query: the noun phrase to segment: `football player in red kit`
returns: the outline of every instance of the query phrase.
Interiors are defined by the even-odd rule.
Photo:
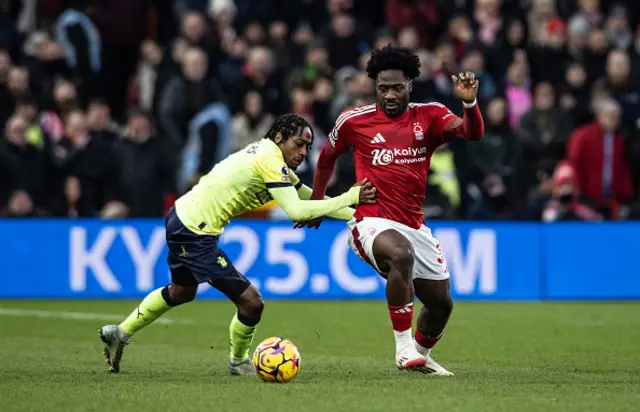
[[[479,82],[473,73],[467,72],[452,77],[454,95],[462,101],[464,115],[461,119],[440,103],[409,103],[413,79],[419,76],[420,59],[408,50],[388,46],[373,52],[366,69],[368,74],[375,82],[377,103],[348,110],[340,115],[318,159],[314,179],[312,199],[323,198],[337,158],[353,147],[357,181],[368,179],[377,189],[377,203],[357,205],[353,219],[347,224],[350,230],[349,243],[354,252],[387,279],[386,296],[396,343],[396,366],[401,369],[417,370],[434,375],[453,375],[431,358],[430,351],[442,336],[453,306],[450,290],[449,272],[439,243],[425,224],[423,210],[428,171],[432,153],[441,145],[449,142],[456,136],[472,141],[481,140],[484,134],[484,122],[476,101]],[[412,336],[413,307],[414,293],[423,304],[418,320],[416,334]],[[297,226],[317,227],[322,220],[317,219]]]

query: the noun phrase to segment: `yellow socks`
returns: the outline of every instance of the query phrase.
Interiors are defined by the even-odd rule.
[[[166,286],[155,290],[147,295],[136,309],[129,315],[125,321],[120,324],[125,333],[130,336],[150,324],[173,307],[166,302],[168,301],[164,298],[165,293],[168,297],[168,290]]]
[[[256,330],[256,326],[260,319],[251,319],[246,317],[239,313],[236,313],[230,324],[230,354],[233,360],[242,360],[248,356],[249,348],[251,344]]]

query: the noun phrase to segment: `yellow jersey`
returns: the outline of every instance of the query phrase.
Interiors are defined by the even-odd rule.
[[[274,199],[294,221],[302,221],[325,215],[349,221],[354,211],[346,206],[357,204],[359,196],[359,187],[354,187],[349,191],[333,199],[306,201],[301,200],[299,196],[308,199],[312,190],[301,184],[299,179],[285,163],[281,150],[272,140],[265,138],[249,145],[215,165],[209,173],[201,177],[199,181],[194,187],[175,202],[175,210],[178,217],[187,228],[197,234],[220,235],[232,218],[257,208]]]

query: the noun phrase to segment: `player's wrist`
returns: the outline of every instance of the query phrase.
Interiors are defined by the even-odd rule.
[[[359,204],[359,202],[361,186],[354,186],[349,189],[349,190],[346,197],[348,201],[347,205],[355,204]]]
[[[464,109],[465,108],[472,108],[476,106],[477,104],[477,99],[473,98],[475,99],[471,102],[462,101]]]

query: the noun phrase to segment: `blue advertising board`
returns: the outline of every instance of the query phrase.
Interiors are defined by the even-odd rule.
[[[453,299],[488,300],[590,299],[640,298],[640,281],[632,258],[640,255],[640,244],[637,240],[640,224],[611,224],[555,225],[504,223],[497,224],[448,222],[430,225],[443,250],[451,275]],[[98,220],[1,220],[0,228],[0,298],[138,298],[169,282],[163,220],[102,221]],[[385,281],[351,251],[347,242],[348,233],[344,222],[326,221],[318,231],[296,230],[287,222],[239,220],[227,227],[221,238],[221,245],[237,267],[257,286],[266,299],[384,299]],[[207,285],[201,285],[198,298],[221,299],[222,295]]]

